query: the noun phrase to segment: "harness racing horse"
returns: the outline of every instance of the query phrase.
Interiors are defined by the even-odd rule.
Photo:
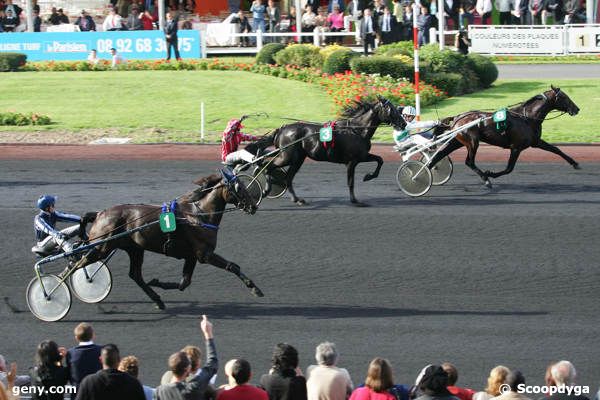
[[[450,125],[450,129],[455,129],[479,118],[488,118],[485,122],[458,133],[456,137],[429,162],[428,167],[432,167],[441,159],[462,146],[466,146],[468,152],[465,164],[478,174],[487,187],[492,188],[489,178],[495,178],[511,173],[521,152],[527,148],[532,147],[551,152],[560,156],[576,169],[580,168],[578,163],[558,148],[541,139],[542,131],[542,124],[550,111],[557,110],[572,116],[578,114],[580,108],[559,88],[555,88],[551,85],[551,89],[524,102],[508,110],[506,118],[507,126],[504,132],[497,132],[494,122],[489,121],[494,113],[478,111],[471,111],[452,117],[446,118],[441,122]],[[487,171],[483,172],[475,164],[475,158],[480,141],[510,150],[510,154],[507,166],[503,171],[497,172]]]
[[[157,223],[130,235],[104,243],[95,248],[78,261],[77,268],[104,259],[114,248],[126,251],[130,259],[130,268],[129,275],[155,303],[159,309],[165,309],[165,304],[151,286],[167,289],[178,289],[182,291],[190,285],[193,272],[197,261],[210,264],[235,274],[257,297],[262,297],[263,293],[241,270],[238,265],[225,259],[214,252],[217,242],[217,234],[219,225],[227,204],[233,204],[239,209],[250,214],[256,213],[256,206],[244,185],[226,170],[219,174],[214,174],[193,182],[201,186],[179,198],[176,209],[177,227],[174,232],[167,234],[162,232]],[[151,205],[134,205],[126,204],[112,207],[98,213],[88,213],[84,218],[84,224],[93,221],[89,234],[92,241],[98,238],[105,238],[157,221],[161,212],[161,206]],[[171,282],[161,282],[156,279],[147,282],[143,281],[142,271],[143,257],[146,250],[185,260],[182,279],[179,283]]]
[[[354,192],[354,177],[357,164],[363,162],[376,162],[377,166],[374,172],[366,174],[363,181],[368,181],[377,177],[383,164],[383,159],[379,156],[370,153],[371,139],[376,130],[381,123],[388,123],[396,129],[404,129],[406,123],[402,117],[400,111],[388,100],[378,95],[377,100],[370,102],[355,102],[343,111],[342,119],[332,124],[333,137],[331,142],[320,142],[319,131],[325,126],[317,123],[299,122],[285,125],[245,148],[249,151],[255,153],[257,148],[263,150],[270,146],[274,146],[281,151],[269,166],[267,172],[276,167],[284,167],[289,166],[286,176],[286,183],[293,202],[302,205],[306,203],[303,199],[297,197],[292,184],[293,179],[307,157],[317,161],[324,161],[345,164],[347,168],[347,182],[349,189],[351,202],[356,205],[365,205],[356,200]]]

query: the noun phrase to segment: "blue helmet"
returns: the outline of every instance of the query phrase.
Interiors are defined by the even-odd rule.
[[[37,201],[37,206],[40,210],[44,210],[50,206],[54,206],[56,199],[57,198],[53,196],[48,194],[43,194],[45,195],[40,196]]]

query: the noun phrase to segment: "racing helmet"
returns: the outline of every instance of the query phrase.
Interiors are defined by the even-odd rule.
[[[411,106],[404,106],[402,110],[402,115],[405,116],[416,116],[417,114],[415,107]]]
[[[56,199],[57,198],[53,196],[48,194],[43,194],[45,195],[40,196],[37,201],[37,206],[40,210],[44,210],[50,206],[54,206]]]

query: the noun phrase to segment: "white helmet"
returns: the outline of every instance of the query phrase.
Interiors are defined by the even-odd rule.
[[[404,106],[402,110],[402,115],[411,116],[416,116],[417,114],[415,107],[411,106]]]

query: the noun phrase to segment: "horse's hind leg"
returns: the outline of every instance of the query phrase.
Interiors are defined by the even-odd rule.
[[[183,275],[181,280],[179,283],[175,282],[162,282],[157,279],[153,279],[147,283],[148,286],[157,287],[162,289],[169,290],[177,289],[182,291],[186,288],[191,284],[191,280],[193,273],[197,260],[194,258],[189,258],[185,260],[183,271]]]
[[[532,147],[538,148],[558,155],[568,162],[574,169],[581,169],[578,163],[559,149],[559,148],[544,141],[544,140],[540,139],[536,145],[532,145]]]
[[[500,176],[508,174],[512,172],[519,156],[522,150],[518,149],[511,149],[511,151],[507,166],[504,171],[496,172],[486,171],[485,174],[487,177],[496,178]]]
[[[208,263],[219,268],[223,269],[236,275],[255,296],[260,297],[264,296],[263,292],[257,287],[251,279],[241,272],[241,268],[236,264],[227,260],[215,253],[210,253],[203,258],[199,257],[200,263]]]
[[[303,199],[298,197],[295,192],[292,182],[294,177],[299,170],[302,165],[305,159],[304,158],[295,161],[290,164],[286,175],[286,179],[287,189],[292,197],[292,201],[299,205],[303,205],[307,202]]]
[[[144,250],[139,248],[126,249],[130,259],[130,266],[129,277],[137,283],[138,285],[154,302],[159,309],[164,310],[165,306],[160,297],[143,279],[142,273],[142,269]]]
[[[371,173],[366,174],[363,179],[364,182],[369,181],[373,179],[378,177],[381,168],[383,164],[383,159],[379,156],[369,153],[366,158],[363,162],[377,162],[377,165],[375,171]]]
[[[354,189],[354,185],[355,169],[358,163],[358,162],[353,160],[346,164],[347,168],[347,182],[349,190],[350,198],[352,204],[359,205],[365,205],[362,203],[358,202],[355,196]]]

